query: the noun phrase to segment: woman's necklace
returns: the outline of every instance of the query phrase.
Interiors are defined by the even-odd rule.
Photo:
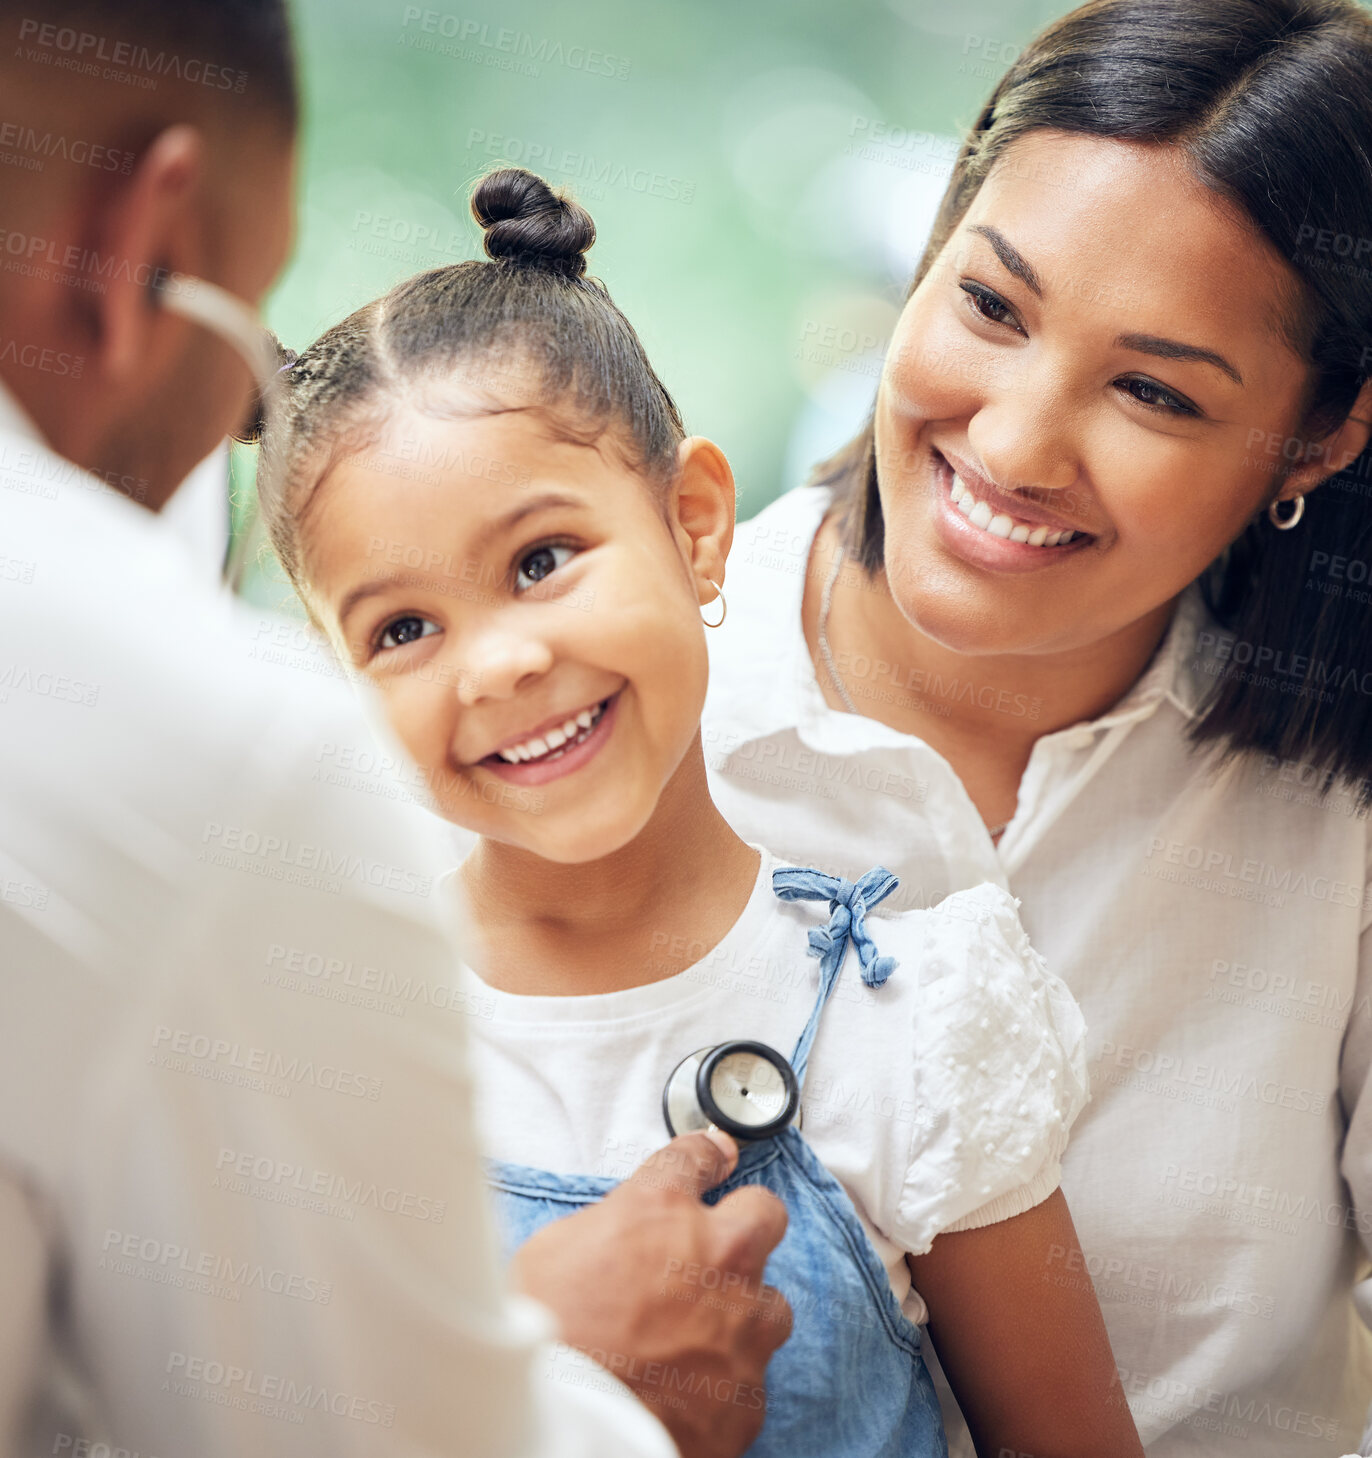
[[[844,550],[841,541],[835,550],[833,562],[823,588],[816,632],[817,644],[827,672],[836,691],[849,713],[857,715],[862,714],[850,696],[838,673],[827,637],[827,629],[831,606],[833,590],[844,558]],[[987,832],[993,842],[1008,826],[1008,821],[993,827],[988,825]]]

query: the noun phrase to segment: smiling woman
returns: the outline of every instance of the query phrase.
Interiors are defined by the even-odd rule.
[[[1372,1399],[1366,1232],[1372,1229],[1372,944],[1367,811],[1372,802],[1372,632],[1349,566],[1372,555],[1372,18],[1350,0],[1093,0],[1047,29],[1016,59],[970,129],[894,333],[868,427],[815,478],[739,528],[731,563],[729,623],[713,638],[704,732],[713,795],[734,826],[801,862],[822,858],[851,876],[876,858],[900,874],[908,904],[930,904],[980,878],[999,878],[1020,898],[1025,927],[1085,1010],[1093,1092],[1063,1166],[1084,1253],[1042,1271],[1043,1291],[1095,1281],[1127,1400],[1151,1458],[1239,1448],[1250,1458],[1345,1453],[1358,1442]],[[934,1317],[934,1347],[957,1391],[986,1360]],[[955,1456],[986,1434],[962,1422],[939,1376]],[[1003,1311],[1005,1329],[1053,1338],[1038,1310]]]

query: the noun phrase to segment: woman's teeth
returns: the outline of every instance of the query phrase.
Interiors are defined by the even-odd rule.
[[[1007,514],[995,514],[990,506],[976,498],[955,471],[950,494],[952,502],[973,525],[993,535],[1037,547],[1049,547],[1066,543],[1083,534],[1071,529],[1054,531],[1045,526],[1032,527],[1017,523]]]
[[[555,757],[587,738],[607,705],[603,702],[589,709],[584,709],[564,722],[561,726],[545,732],[541,737],[536,737],[498,751],[499,757],[509,763],[518,763]]]

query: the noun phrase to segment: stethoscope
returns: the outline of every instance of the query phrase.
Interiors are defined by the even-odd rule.
[[[761,1042],[734,1040],[698,1050],[677,1064],[663,1090],[663,1110],[668,1132],[674,1136],[718,1127],[739,1140],[754,1141],[773,1137],[793,1123],[799,1128],[801,1119],[799,1082],[789,1061],[780,1052]]]

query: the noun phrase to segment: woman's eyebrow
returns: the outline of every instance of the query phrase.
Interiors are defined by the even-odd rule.
[[[1007,271],[1018,278],[1039,298],[1043,298],[1043,287],[1037,272],[1000,231],[989,225],[974,225],[968,230],[984,237],[988,242]]]
[[[1160,337],[1135,333],[1120,334],[1115,341],[1116,346],[1166,359],[1208,363],[1221,370],[1242,387],[1244,382],[1240,371],[1223,356],[1211,350]]]
[[[1171,360],[1208,363],[1221,370],[1242,387],[1244,383],[1240,370],[1222,355],[1212,350],[1161,337],[1140,333],[1128,333],[1117,336],[1115,346]],[[989,225],[973,225],[968,231],[984,236],[1007,271],[1022,281],[1037,297],[1042,298],[1044,293],[1042,281],[1034,268],[1000,231]]]

